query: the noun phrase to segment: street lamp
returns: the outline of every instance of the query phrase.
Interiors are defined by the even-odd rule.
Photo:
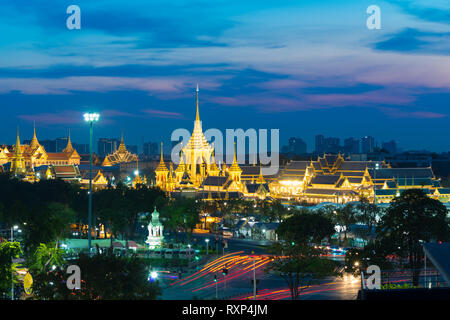
[[[12,280],[11,287],[11,300],[14,300],[14,275],[13,268],[11,268],[11,282]],[[11,243],[14,242],[14,230],[17,230],[18,228],[18,226],[16,225],[12,227],[11,228]],[[13,258],[12,259],[11,257],[12,261],[11,267],[13,263]]]
[[[207,246],[207,250],[206,254],[209,255],[209,240],[210,242],[209,238],[206,238],[205,241]]]
[[[191,255],[191,246],[192,245],[188,244],[188,251],[189,249],[188,257],[190,263]]]
[[[92,177],[93,155],[93,123],[98,121],[100,116],[98,113],[85,113],[84,116],[84,120],[90,124],[90,138],[89,142],[90,150],[90,157],[89,180],[89,198],[88,221],[88,253],[90,257],[91,249],[91,231],[92,209]]]

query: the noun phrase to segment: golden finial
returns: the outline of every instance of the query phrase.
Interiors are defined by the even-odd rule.
[[[199,91],[198,82],[197,85],[196,91],[197,95],[197,106],[196,117],[196,121],[199,121],[200,120],[199,115]]]

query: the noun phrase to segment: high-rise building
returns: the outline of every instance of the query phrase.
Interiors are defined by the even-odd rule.
[[[67,145],[68,143],[69,138],[67,137],[61,137],[56,139],[56,152],[59,153],[63,151]]]
[[[375,147],[375,141],[374,137],[370,136],[366,136],[361,138],[361,152],[364,153],[370,153],[374,151]]]
[[[40,143],[45,149],[47,152],[56,153],[56,140],[41,140]]]
[[[337,153],[341,151],[340,143],[340,139],[335,137],[329,137],[324,139],[325,148],[324,152],[327,153]]]
[[[301,155],[306,154],[307,146],[305,142],[300,138],[291,137],[289,140],[288,147],[287,145],[284,149],[283,147],[283,152],[289,153],[297,155]]]
[[[324,145],[324,139],[325,139],[323,135],[316,135],[315,138],[315,151],[317,154],[321,154],[325,152]]]
[[[126,145],[127,150],[131,153],[136,154],[138,154],[138,146],[136,145]]]
[[[341,151],[340,140],[339,138],[335,137],[328,137],[326,138],[322,135],[316,135],[315,140],[315,147],[316,147],[315,151],[317,154],[332,153],[337,153]]]
[[[382,149],[386,150],[387,151],[391,154],[395,154],[397,153],[397,149],[396,142],[393,140],[392,140],[388,142],[383,142],[382,145]]]
[[[359,139],[356,139],[352,137],[351,137],[344,140],[344,152],[347,154],[357,154],[360,152],[360,148]]]
[[[158,155],[159,151],[158,143],[148,142],[147,142],[143,144],[143,154],[147,156]]]
[[[73,147],[77,150],[79,154],[89,154],[90,152],[89,148],[89,144],[83,144],[73,143]]]
[[[120,143],[121,142],[117,139],[113,138],[99,138],[98,141],[98,155],[102,157],[113,153],[117,150]]]

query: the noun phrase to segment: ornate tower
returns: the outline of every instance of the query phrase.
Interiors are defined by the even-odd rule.
[[[14,154],[11,164],[10,171],[14,173],[15,174],[25,174],[26,172],[26,167],[25,162],[21,148],[20,141],[19,132],[19,128],[17,131],[17,137]]]
[[[234,157],[233,162],[228,171],[231,179],[234,181],[239,182],[241,181],[241,176],[242,170],[239,166],[237,162],[236,149],[236,143],[234,143]]]
[[[69,133],[68,142],[66,147],[63,151],[63,153],[67,154],[67,155],[69,159],[69,164],[79,164],[80,158],[81,158],[76,150],[72,145],[71,140],[70,130],[69,129]]]
[[[210,167],[208,173],[209,176],[219,176],[220,172],[220,170],[216,164],[215,159],[215,151],[213,146],[213,152],[211,158],[211,162]]]
[[[209,170],[211,156],[213,149],[206,139],[204,135],[202,130],[202,126],[199,115],[199,90],[197,84],[197,102],[196,119],[194,123],[194,127],[192,135],[187,145],[183,148],[183,152],[186,157],[186,164],[189,169],[191,178],[196,180],[197,172],[197,165],[201,164],[206,159],[206,169]]]
[[[183,150],[181,150],[181,153],[180,162],[176,170],[175,171],[176,178],[176,182],[179,183],[182,181],[183,175],[186,170],[186,166],[184,163],[183,154]]]
[[[168,172],[169,172],[164,162],[163,155],[163,143],[161,143],[161,157],[160,162],[158,166],[155,170],[156,176],[156,185],[160,187],[160,188],[164,190],[166,185]]]

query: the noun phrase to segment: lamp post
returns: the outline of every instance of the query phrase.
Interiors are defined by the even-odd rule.
[[[90,152],[90,156],[89,179],[89,192],[88,196],[89,196],[88,219],[88,254],[90,257],[91,251],[91,231],[92,209],[92,177],[93,155],[93,123],[98,121],[100,116],[98,113],[84,113],[84,120],[90,124],[90,138],[89,142]]]
[[[14,300],[14,274],[12,266],[13,262],[13,258],[10,259],[12,259],[11,262],[11,300]],[[18,228],[18,226],[16,225],[12,227],[11,228],[11,243],[15,242],[14,241],[14,230],[17,230]]]
[[[205,238],[205,240],[207,247],[206,255],[208,256],[209,254],[209,241],[210,241],[208,237],[206,240]]]

